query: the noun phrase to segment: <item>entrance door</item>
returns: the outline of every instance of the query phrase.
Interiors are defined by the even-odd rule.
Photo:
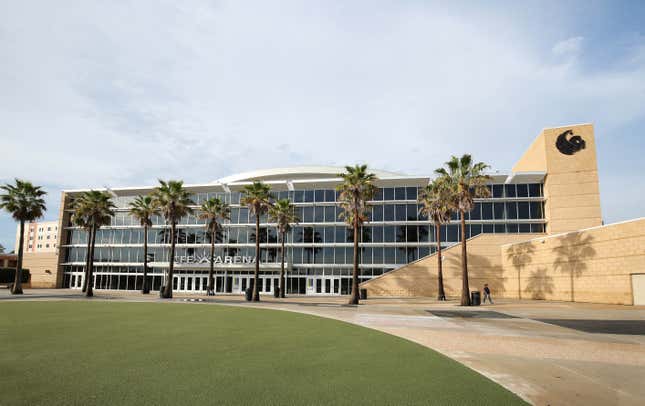
[[[645,305],[645,274],[632,274],[632,283],[633,301],[633,305]]]

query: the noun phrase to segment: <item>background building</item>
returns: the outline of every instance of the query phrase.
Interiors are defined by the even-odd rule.
[[[50,221],[34,222],[25,224],[24,239],[24,253],[51,253],[57,251],[58,241],[58,230],[59,222],[57,221]],[[16,233],[16,239],[15,252],[18,252],[18,247],[20,232],[19,225],[18,223]]]

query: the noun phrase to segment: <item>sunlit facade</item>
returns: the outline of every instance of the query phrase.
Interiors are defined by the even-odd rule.
[[[215,252],[216,291],[220,293],[241,293],[250,285],[255,261],[255,220],[246,207],[240,206],[241,189],[252,181],[260,180],[270,185],[275,198],[289,198],[294,204],[300,221],[287,236],[286,247],[287,294],[340,295],[349,293],[353,259],[352,232],[338,217],[342,209],[338,205],[336,188],[342,168],[330,167],[304,167],[257,171],[229,177],[207,184],[187,185],[197,207],[209,197],[219,197],[231,206],[231,220],[223,223],[223,230],[217,238]],[[433,253],[436,245],[434,227],[419,213],[418,192],[430,181],[429,177],[404,175],[376,170],[378,191],[371,205],[370,219],[362,229],[360,247],[360,280],[368,280]],[[492,174],[491,197],[477,200],[475,209],[467,215],[466,238],[482,233],[542,233],[545,227],[543,187],[544,173],[529,172],[510,174]],[[143,267],[143,228],[128,214],[128,205],[136,196],[149,193],[154,187],[111,189],[118,209],[111,225],[103,228],[96,235],[94,289],[123,290],[137,290],[141,288]],[[195,214],[182,219],[178,226],[175,266],[174,289],[179,292],[204,293],[209,263],[210,242],[206,236],[204,222]],[[60,254],[64,273],[63,287],[81,288],[86,254],[87,233],[69,223],[69,207],[65,207],[64,226],[66,233]],[[272,293],[278,282],[280,268],[279,241],[276,228],[264,215],[261,219],[259,260],[261,265],[260,292]],[[151,287],[157,291],[164,282],[164,275],[168,266],[169,230],[162,217],[156,216],[148,238]],[[453,245],[461,239],[459,224],[456,215],[449,224],[441,228],[441,242],[443,246]],[[65,203],[81,191],[65,191]]]

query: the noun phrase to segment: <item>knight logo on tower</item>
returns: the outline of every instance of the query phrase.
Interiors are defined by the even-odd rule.
[[[582,137],[578,135],[573,135],[573,131],[570,129],[564,132],[558,136],[555,144],[557,149],[562,153],[566,155],[572,155],[585,148],[586,144]],[[566,137],[571,136],[570,139]]]

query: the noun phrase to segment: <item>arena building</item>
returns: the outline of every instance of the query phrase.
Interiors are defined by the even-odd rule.
[[[594,133],[591,124],[544,129],[511,171],[490,173],[490,198],[476,200],[475,209],[467,215],[466,238],[471,239],[469,254],[472,284],[476,288],[482,283],[489,283],[498,296],[560,299],[632,304],[636,295],[631,286],[639,286],[638,270],[616,269],[611,278],[617,289],[603,296],[582,294],[574,296],[572,291],[598,282],[600,275],[593,274],[591,265],[584,265],[584,272],[572,271],[579,284],[570,283],[563,258],[559,258],[559,271],[553,259],[544,253],[543,263],[529,258],[541,247],[526,248],[514,258],[514,244],[542,241],[565,234],[602,225]],[[258,260],[261,264],[260,293],[272,293],[278,282],[280,262],[277,229],[265,216],[261,218],[260,235],[256,237],[254,219],[240,202],[242,188],[256,180],[268,183],[275,198],[288,198],[295,204],[300,223],[294,226],[287,240],[287,294],[342,295],[349,293],[352,268],[352,233],[340,219],[336,188],[342,167],[294,167],[247,172],[203,184],[187,185],[197,207],[209,197],[219,197],[231,206],[231,220],[225,223],[216,243],[215,264],[217,293],[240,294],[250,285],[256,258],[255,239],[260,238],[261,250]],[[361,233],[360,262],[362,287],[372,296],[431,296],[436,294],[436,262],[433,224],[419,214],[418,193],[431,180],[430,175],[414,176],[374,169],[378,191],[373,201],[371,214]],[[109,189],[118,208],[111,225],[103,228],[97,233],[94,289],[137,290],[142,286],[143,230],[128,212],[128,205],[136,196],[150,193],[156,185]],[[178,227],[173,286],[177,292],[204,293],[209,265],[209,242],[206,237],[204,223],[194,214],[182,219]],[[57,286],[81,289],[86,252],[87,232],[72,225],[70,201],[83,190],[68,190],[62,194],[60,222]],[[161,287],[168,263],[169,233],[163,217],[155,217],[148,241],[149,249],[150,281],[154,289]],[[460,260],[453,247],[462,239],[456,215],[450,223],[441,228],[441,244],[447,249],[444,258],[447,295],[458,295],[460,287],[458,268]],[[643,273],[645,256],[640,252],[633,255]],[[620,226],[602,234],[624,237]],[[550,253],[554,258],[559,248],[554,244]],[[638,231],[631,238],[642,238]],[[594,255],[576,261],[594,259]],[[440,166],[440,161],[428,169]]]

